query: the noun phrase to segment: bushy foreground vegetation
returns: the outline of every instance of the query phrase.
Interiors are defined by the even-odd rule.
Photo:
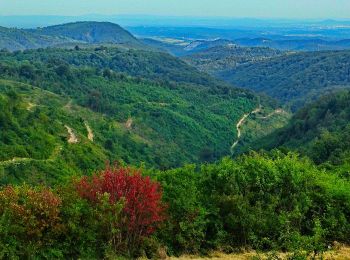
[[[77,179],[51,189],[42,187],[16,186],[3,187],[0,192],[0,257],[26,257],[35,255],[39,257],[78,258],[93,258],[122,256],[131,257],[142,255],[153,258],[161,257],[165,253],[175,255],[186,253],[205,253],[213,249],[229,252],[244,248],[248,249],[289,251],[299,255],[310,253],[319,255],[334,241],[349,243],[350,231],[350,184],[348,180],[318,168],[306,158],[301,158],[292,153],[286,154],[276,151],[268,155],[254,153],[240,157],[236,160],[224,159],[220,162],[199,167],[189,165],[182,168],[166,171],[143,170],[143,173],[127,168],[110,167],[94,176]]]

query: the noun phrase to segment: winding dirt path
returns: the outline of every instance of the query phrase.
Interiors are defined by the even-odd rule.
[[[243,116],[238,122],[236,126],[237,132],[237,138],[231,147],[231,154],[235,153],[234,152],[235,147],[238,145],[241,138],[242,133],[241,132],[241,128],[242,126],[250,115],[258,113],[262,111],[262,107],[260,104],[257,108],[249,113],[244,114]],[[256,117],[259,119],[267,119],[275,115],[275,114],[279,114],[288,113],[280,107],[269,114],[265,116]]]
[[[42,159],[24,158],[19,158],[15,157],[12,159],[0,162],[0,166],[4,166],[12,164],[18,164],[28,162],[35,162],[33,161],[40,162],[46,162],[53,161],[58,157],[62,150],[63,149],[62,146],[57,146],[53,151],[49,158],[47,159]]]
[[[260,104],[259,107],[258,107],[252,111],[243,115],[243,116],[238,122],[236,125],[237,133],[237,137],[236,141],[232,144],[231,149],[231,154],[233,154],[234,149],[238,144],[240,140],[241,136],[241,127],[249,116],[253,114],[259,113],[262,109],[262,107]]]
[[[74,132],[73,133],[73,129],[66,125],[65,124],[65,128],[67,129],[69,135],[68,138],[68,143],[73,144],[74,144],[78,143],[78,139]]]
[[[133,120],[132,118],[129,118],[125,124],[125,126],[127,129],[131,129],[132,128]]]
[[[93,132],[91,128],[86,121],[85,123],[84,123],[88,133],[88,139],[93,142],[94,140],[94,136]]]

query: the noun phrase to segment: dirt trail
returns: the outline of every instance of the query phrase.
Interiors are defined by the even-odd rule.
[[[260,104],[257,108],[249,113],[244,114],[242,118],[239,121],[236,126],[237,132],[237,137],[236,141],[232,144],[231,149],[231,154],[233,154],[234,150],[234,149],[238,144],[240,140],[241,136],[241,128],[242,126],[245,122],[248,117],[253,114],[256,114],[262,111],[262,107]],[[280,114],[287,113],[287,112],[280,108],[277,109],[266,116],[261,116],[256,118],[263,119],[267,119],[271,117],[276,114]]]
[[[36,104],[29,102],[27,105],[27,111],[32,111],[35,106],[36,108]]]
[[[259,113],[262,109],[261,105],[258,106],[260,107],[258,107],[252,111],[243,115],[243,116],[239,121],[236,126],[237,132],[237,137],[236,141],[232,144],[231,148],[231,152],[233,155],[233,151],[234,149],[238,144],[240,140],[241,134],[241,127],[249,116],[253,114]]]
[[[15,157],[12,159],[0,162],[0,165],[4,166],[12,164],[18,164],[28,162],[35,162],[33,161],[42,162],[46,162],[53,161],[58,157],[62,150],[63,149],[62,146],[57,146],[53,151],[49,158],[47,159],[42,159],[24,158],[19,158]]]
[[[129,118],[125,124],[125,126],[127,129],[131,129],[132,128],[133,120],[132,118]]]
[[[94,135],[92,130],[86,121],[85,123],[84,123],[88,133],[88,139],[93,142],[94,140]]]
[[[78,143],[78,139],[74,132],[73,133],[73,129],[66,125],[65,124],[65,128],[67,129],[69,135],[68,139],[68,143],[73,144],[74,144]]]
[[[66,109],[71,110],[72,108],[72,100],[67,101],[69,102],[63,107]]]
[[[257,117],[257,118],[262,119],[267,119],[271,117],[276,114],[282,114],[287,113],[287,112],[280,108],[278,109],[277,109],[272,112],[266,116]]]

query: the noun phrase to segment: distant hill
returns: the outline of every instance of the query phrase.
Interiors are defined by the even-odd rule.
[[[322,52],[303,52],[291,54],[286,56],[278,57],[255,63],[240,66],[222,73],[220,73],[220,77],[238,86],[248,88],[259,92],[263,92],[271,96],[291,105],[293,109],[297,109],[305,104],[305,102],[313,100],[329,91],[339,88],[350,87],[350,51],[324,51]]]
[[[233,40],[235,43],[243,46],[252,47],[266,47],[273,48],[281,50],[296,51],[312,51],[335,50],[339,50],[350,49],[350,40],[347,39],[343,40],[326,40],[321,38],[317,38],[305,37],[300,36],[295,39],[289,39],[287,37],[281,37],[282,39],[262,38],[241,38]],[[288,39],[283,39],[284,38]]]
[[[236,44],[232,41],[224,39],[217,39],[215,40],[197,40],[192,42],[184,48],[184,50],[191,53],[192,52],[198,52],[212,48],[220,46],[232,46]]]
[[[65,44],[70,43],[77,43],[77,41],[60,36],[54,35],[55,36],[42,35],[31,32],[26,30],[11,28],[0,27],[0,49],[6,49],[12,51],[16,50],[20,50],[40,48]]]
[[[81,45],[79,46],[104,44],[121,45],[130,48],[147,48],[147,47],[126,30],[116,24],[103,22],[75,22],[77,23],[72,23],[35,29],[21,29],[0,27],[0,49],[6,49],[12,51],[19,50],[45,48],[48,47],[68,47],[72,48],[76,45]]]
[[[141,40],[146,44],[153,47],[170,53],[174,55],[179,57],[189,55],[210,49],[216,47],[230,45],[235,45],[233,41],[223,39],[207,40],[185,40],[166,38],[145,38]]]
[[[93,44],[98,43],[110,43],[121,44],[138,45],[142,44],[130,33],[121,27],[119,25],[107,22],[76,22],[74,23],[70,23],[59,25],[52,26],[41,28],[34,30],[35,33],[44,35],[57,36],[62,36],[79,41]]]
[[[186,62],[202,71],[215,75],[219,73],[230,69],[234,69],[239,66],[249,63],[253,63],[269,59],[273,57],[280,56],[284,54],[284,52],[277,50],[264,47],[242,47],[229,43],[231,44],[220,45],[192,54],[183,57],[182,59],[186,61]]]

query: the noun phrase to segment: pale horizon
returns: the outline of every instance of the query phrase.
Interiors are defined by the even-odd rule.
[[[118,0],[118,2],[111,0],[98,1],[94,0],[87,1],[81,0],[60,0],[59,2],[54,0],[27,0],[25,6],[21,0],[13,0],[10,2],[0,3],[0,16],[78,16],[101,15],[118,16],[116,15],[139,16],[174,17],[188,17],[223,18],[240,19],[244,18],[253,19],[276,19],[299,20],[320,20],[329,19],[340,20],[349,19],[350,1],[346,0],[286,0],[282,1],[278,0],[268,0],[264,1],[258,0],[221,0],[219,5],[216,1],[210,0],[151,0],[147,1],[143,0]]]

